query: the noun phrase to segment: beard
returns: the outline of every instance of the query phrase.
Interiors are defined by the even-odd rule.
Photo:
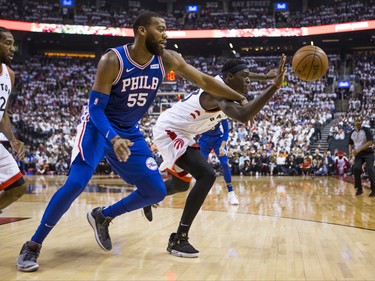
[[[163,53],[164,49],[160,48],[159,44],[153,40],[149,38],[146,38],[146,47],[150,53],[154,55],[159,56],[163,55]]]
[[[0,62],[6,64],[4,65],[10,66],[11,62],[11,59],[10,61],[9,57],[2,55],[0,57]]]

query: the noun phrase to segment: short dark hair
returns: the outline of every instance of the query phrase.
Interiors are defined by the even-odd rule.
[[[363,122],[364,119],[362,115],[358,113],[356,115],[355,113],[354,119],[358,119],[358,118],[362,120]]]
[[[10,30],[9,30],[5,28],[0,26],[0,37],[1,39],[4,35],[4,33],[10,33]]]
[[[139,27],[140,26],[146,26],[150,25],[151,21],[151,18],[156,17],[162,18],[163,17],[159,14],[155,12],[149,11],[143,11],[137,16],[133,24],[133,30],[134,34],[136,34]]]
[[[223,66],[221,71],[224,78],[225,78],[228,73],[234,73],[244,69],[247,69],[247,63],[244,61],[240,59],[231,59],[227,61],[226,62]]]

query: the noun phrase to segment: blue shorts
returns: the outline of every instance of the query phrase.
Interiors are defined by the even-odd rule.
[[[212,150],[213,148],[215,152],[215,153],[220,160],[221,161],[227,161],[228,159],[227,153],[226,155],[220,156],[220,147],[223,141],[221,136],[206,136],[202,135],[199,140],[199,144],[202,155],[208,160],[208,156]]]
[[[105,156],[113,168],[123,180],[130,184],[135,184],[139,179],[157,174],[161,176],[156,162],[142,134],[137,126],[122,128],[112,125],[118,135],[133,142],[133,146],[129,147],[131,154],[126,162],[119,162],[116,156],[112,146],[96,128],[94,124],[90,121],[88,121],[81,137],[79,146],[80,153],[85,162],[95,169],[103,158]]]

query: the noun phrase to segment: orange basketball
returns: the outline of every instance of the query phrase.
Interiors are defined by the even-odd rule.
[[[292,62],[292,68],[294,72],[301,80],[310,82],[311,81],[315,81],[319,79],[327,73],[328,67],[328,58],[325,52],[320,48],[316,46],[311,45],[307,45],[297,50],[293,57]]]

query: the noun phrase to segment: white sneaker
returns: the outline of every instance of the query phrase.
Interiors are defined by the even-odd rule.
[[[230,191],[232,192],[228,192],[228,200],[231,205],[239,205],[239,202],[237,197],[235,193],[233,192],[235,191]]]

